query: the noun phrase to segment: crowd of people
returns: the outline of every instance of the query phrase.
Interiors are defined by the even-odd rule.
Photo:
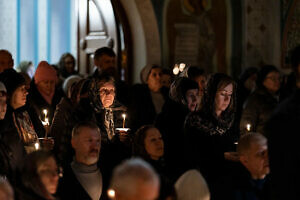
[[[80,75],[76,66],[76,59],[69,53],[64,53],[56,66],[42,60],[35,69],[31,61],[23,61],[14,69],[13,56],[6,50],[0,50],[0,199],[35,200],[75,199],[82,200],[104,200],[108,199],[125,200],[217,200],[221,199],[244,200],[296,199],[300,197],[298,190],[300,157],[297,148],[297,124],[300,120],[299,92],[300,84],[300,47],[295,48],[291,55],[293,70],[288,76],[284,76],[277,67],[270,65],[246,68],[238,79],[223,73],[208,74],[197,66],[188,66],[178,75],[173,75],[169,69],[156,65],[146,65],[141,72],[141,84],[129,85],[120,78],[116,64],[116,56],[113,50],[107,47],[96,49],[94,56],[95,71],[87,76]]]

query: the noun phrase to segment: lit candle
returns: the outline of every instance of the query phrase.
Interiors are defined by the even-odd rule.
[[[42,124],[45,126],[49,125],[47,126],[51,125],[49,123],[49,119],[47,115],[48,113],[47,109],[44,109],[43,112],[45,116],[44,121],[42,121]]]
[[[38,142],[37,141],[34,145],[36,150],[38,150],[40,146]]]
[[[123,128],[125,128],[125,124],[126,114],[122,114],[123,120]]]
[[[43,112],[45,116],[44,121],[42,119],[42,124],[44,125],[45,129],[45,137],[46,139],[48,134],[49,128],[49,124],[50,126],[48,115],[47,117],[48,111],[47,109],[44,109]]]
[[[180,71],[178,64],[175,64],[175,65],[173,69],[173,73],[174,75],[178,75]]]
[[[45,116],[46,117],[47,117],[47,113],[48,113],[47,109],[44,109],[43,112]]]
[[[115,191],[113,189],[109,189],[107,192],[107,193],[110,199],[111,197],[111,199],[115,198]]]
[[[247,131],[250,132],[251,128],[251,124],[247,124],[246,127]]]
[[[185,68],[186,64],[182,63],[180,63],[179,68],[180,72],[182,72]]]

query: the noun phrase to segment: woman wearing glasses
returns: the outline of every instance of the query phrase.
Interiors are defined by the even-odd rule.
[[[271,114],[274,110],[278,103],[278,92],[280,88],[281,80],[279,70],[274,66],[268,65],[262,67],[258,73],[257,80],[257,84],[256,82],[257,87],[255,91],[249,96],[244,105],[244,109],[243,110],[241,119],[240,126],[241,133],[244,133],[248,131],[254,132],[258,132],[264,135],[264,126]]]

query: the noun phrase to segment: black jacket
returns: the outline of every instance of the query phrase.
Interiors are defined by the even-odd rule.
[[[63,200],[67,199],[78,200],[92,200],[88,193],[86,191],[80,183],[76,177],[76,176],[73,171],[70,164],[69,164],[64,167],[64,174],[62,179],[60,179],[57,191],[57,195]],[[102,193],[100,198],[101,200],[104,199],[105,188],[107,188],[107,186],[103,186],[102,189]]]
[[[270,199],[270,194],[271,190],[270,183],[270,176],[266,176],[264,179],[258,180],[254,180],[251,176],[247,169],[241,164],[235,166],[234,171],[219,179],[216,185],[211,192],[212,200],[221,200],[225,199],[236,200],[266,200]]]
[[[31,107],[33,107],[35,111],[37,116],[42,117],[43,115],[42,111],[44,110],[42,109],[47,109],[48,111],[49,122],[51,123],[53,119],[54,114],[56,107],[60,100],[63,95],[63,92],[60,90],[55,89],[55,93],[52,100],[52,104],[50,105],[42,96],[39,92],[34,82],[34,78],[31,82],[29,92],[27,99],[28,99],[27,104]]]
[[[271,173],[272,177],[272,199],[276,200],[283,199],[300,199],[300,171],[299,173],[300,165],[300,158],[299,143],[300,137],[299,133],[300,111],[300,89],[297,89],[294,94],[281,103],[275,111],[266,125],[266,130],[268,141],[268,145],[270,168]]]
[[[129,108],[128,106],[130,120],[131,122],[131,127],[134,133],[138,128],[139,128],[144,125],[153,124],[156,118],[158,113],[156,113],[154,105],[152,99],[150,90],[146,84],[137,84],[132,87],[131,94],[131,100]],[[167,99],[168,95],[168,91],[164,88],[161,89],[162,96],[163,95],[165,100]]]

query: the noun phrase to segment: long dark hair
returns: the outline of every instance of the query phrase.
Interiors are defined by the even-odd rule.
[[[225,74],[221,73],[217,73],[213,75],[212,75],[208,82],[206,91],[203,98],[202,105],[202,110],[206,115],[211,116],[215,116],[215,103],[216,93],[228,85],[231,84],[233,85],[233,89],[231,98],[229,106],[227,108],[221,115],[222,118],[225,119],[228,117],[233,117],[231,116],[235,113],[236,107],[236,84],[234,80],[232,78]]]
[[[140,157],[146,160],[151,160],[151,158],[149,154],[147,152],[145,148],[145,141],[144,143],[147,133],[147,131],[153,128],[157,128],[153,125],[145,125],[141,127],[135,132],[133,143],[132,151],[134,156]]]
[[[52,195],[49,193],[44,185],[41,181],[40,177],[38,173],[38,167],[44,162],[50,158],[54,158],[53,154],[51,152],[47,151],[35,151],[26,156],[22,170],[22,182],[25,187],[26,188],[32,191],[36,194],[44,198],[49,199],[54,199]]]

